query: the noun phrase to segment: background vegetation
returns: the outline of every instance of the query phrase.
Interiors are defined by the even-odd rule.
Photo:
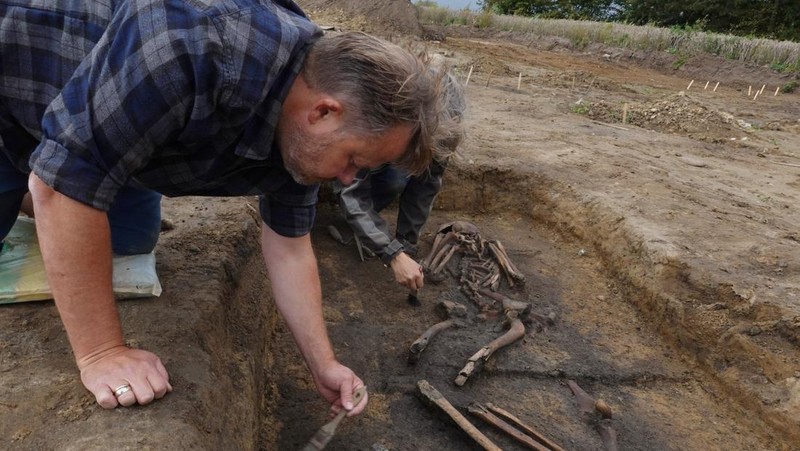
[[[628,0],[620,1],[598,0],[571,1],[567,0],[532,0],[524,1],[502,0],[483,0],[483,10],[476,12],[443,8],[430,1],[418,2],[420,16],[424,23],[447,25],[459,24],[505,31],[525,32],[537,36],[555,36],[567,38],[579,49],[593,42],[624,48],[642,50],[665,51],[675,55],[675,68],[680,67],[688,58],[701,53],[708,53],[743,62],[769,66],[776,71],[800,73],[800,42],[709,31],[706,22],[697,22],[693,25],[658,26],[656,22],[645,25],[639,25],[629,22],[611,22],[612,18],[632,15],[634,11],[640,11],[646,4],[657,3],[653,0]],[[751,4],[780,3],[784,0],[760,1],[731,0],[726,2],[719,0],[706,0],[703,4],[732,5],[743,3]],[[684,2],[676,0],[659,0],[663,7]],[[659,10],[654,6],[646,11],[652,16]],[[513,3],[516,9],[508,12],[503,9]],[[800,12],[800,1],[793,0],[795,9]],[[635,9],[631,6],[622,5],[639,5]],[[594,15],[595,20],[587,20]],[[800,32],[796,26],[794,32]],[[559,5],[557,10],[551,9]]]
[[[479,0],[484,9],[500,14],[510,14],[548,18],[608,21],[620,21],[640,25],[691,27],[713,32],[774,39],[800,41],[800,1],[793,0],[589,0]]]

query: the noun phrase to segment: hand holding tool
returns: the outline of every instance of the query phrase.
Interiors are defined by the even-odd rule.
[[[339,424],[349,411],[342,409],[335,417],[335,418],[320,428],[303,448],[302,451],[318,451],[324,449],[334,435]],[[358,405],[366,394],[366,387],[361,387],[353,393],[353,405],[354,407]]]

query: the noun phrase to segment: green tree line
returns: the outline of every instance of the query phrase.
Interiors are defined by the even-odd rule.
[[[641,25],[651,24],[656,26],[694,28],[699,30],[784,40],[800,41],[800,1],[796,0],[481,0],[483,8],[494,13],[552,18],[605,21],[618,21]]]

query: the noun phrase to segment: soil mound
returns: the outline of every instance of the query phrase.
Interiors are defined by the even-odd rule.
[[[363,31],[380,35],[393,34],[411,35],[418,37],[422,37],[422,30],[416,8],[407,0],[378,0],[367,2],[363,2],[359,0],[304,0],[297,2],[311,17],[315,22],[321,25],[337,24],[337,28],[341,28],[351,31]]]
[[[626,114],[624,104],[606,102],[601,100],[588,106],[587,117],[606,122],[622,122],[623,115],[627,114],[626,122],[640,127],[664,133],[678,134],[709,142],[724,142],[746,130],[751,129],[751,124],[744,121],[735,119],[731,114],[710,109],[691,97],[683,93],[679,93],[666,96],[661,99],[649,102],[632,102],[628,104]]]

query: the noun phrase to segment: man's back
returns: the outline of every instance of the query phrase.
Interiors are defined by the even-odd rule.
[[[105,210],[119,187],[135,177],[138,183],[170,195],[193,194],[223,195],[252,194],[275,189],[275,177],[269,186],[257,186],[264,178],[264,167],[280,167],[280,161],[271,161],[273,135],[283,97],[299,71],[307,46],[319,36],[319,31],[292,2],[215,2],[204,5],[196,2],[130,1],[113,3],[76,1],[32,6],[23,2],[0,4],[0,148],[18,169],[26,172],[32,169],[47,182],[56,186],[66,173],[84,175],[82,186],[59,185],[59,190],[83,202]],[[252,163],[259,167],[250,176],[242,171]]]

